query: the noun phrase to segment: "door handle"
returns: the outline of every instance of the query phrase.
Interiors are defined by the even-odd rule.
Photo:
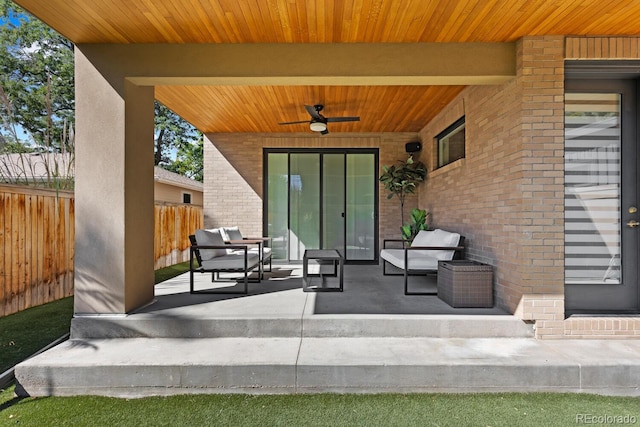
[[[635,220],[630,220],[627,224],[628,227],[633,228],[638,227],[640,224],[640,222],[639,222]]]

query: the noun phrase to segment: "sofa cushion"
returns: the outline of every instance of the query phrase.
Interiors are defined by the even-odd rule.
[[[223,233],[223,237],[224,237],[226,241],[235,240],[242,240],[243,238],[242,234],[239,229],[240,228],[236,226],[234,227],[223,227],[222,229]]]
[[[222,256],[215,257],[207,260],[203,260],[202,267],[206,270],[244,270],[245,266],[244,262],[245,260],[244,251],[236,251],[236,252]],[[260,262],[258,254],[247,252],[247,268],[250,269],[255,268]]]
[[[226,246],[219,229],[211,229],[207,230],[199,229],[195,231],[197,246]],[[226,255],[228,251],[225,249],[200,249],[200,255],[203,262],[214,258]]]
[[[263,259],[265,259],[265,260],[271,257],[272,255],[272,249],[269,247],[264,247],[263,245]]]
[[[460,233],[454,233],[439,229],[436,229],[431,231],[426,231],[422,230],[418,232],[411,245],[413,247],[427,247],[431,246],[442,247],[453,247],[458,246],[460,238]],[[428,256],[433,257],[439,260],[452,260],[455,252],[454,250],[436,250],[424,251],[416,250],[411,252],[420,254],[423,256]]]
[[[407,255],[409,270],[437,270],[438,266],[438,259],[432,256],[426,255],[425,254],[433,251],[409,250]],[[381,252],[381,258],[382,258],[396,267],[404,270],[405,268],[404,255],[405,249],[383,249]]]

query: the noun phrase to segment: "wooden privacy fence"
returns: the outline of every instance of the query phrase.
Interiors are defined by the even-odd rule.
[[[6,315],[69,296],[73,294],[74,222],[74,201],[73,192],[30,188],[22,186],[4,186],[0,187],[0,276],[0,316]]]
[[[165,203],[161,204],[156,203],[154,211],[154,257],[155,263],[154,268],[158,269],[183,262],[189,260],[189,248],[190,244],[188,236],[194,233],[196,229],[203,227],[203,211],[202,207],[190,205],[174,204]]]
[[[74,230],[74,196],[72,192],[50,190],[11,185],[0,185],[0,317],[72,295],[73,291]],[[156,204],[154,215],[154,251],[155,269],[189,260],[189,243],[188,236],[203,225],[203,208],[198,206],[173,204]]]

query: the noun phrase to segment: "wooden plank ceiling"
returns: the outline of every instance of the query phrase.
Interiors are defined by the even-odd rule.
[[[306,0],[48,0],[14,0],[75,43],[357,43],[466,42],[510,42],[527,35],[561,34],[582,35],[640,35],[640,1],[617,0]],[[277,126],[277,122],[309,119],[303,104],[325,103],[325,116],[361,116],[361,122],[330,123],[330,132],[417,132],[445,105],[463,89],[458,86],[160,86],[155,89],[158,99],[205,132],[308,132],[308,125]]]

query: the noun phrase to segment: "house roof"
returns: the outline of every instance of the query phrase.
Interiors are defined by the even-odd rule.
[[[508,0],[326,0],[322,1],[258,0],[187,0],[155,1],[99,0],[14,0],[75,43],[137,44],[142,43],[182,44],[223,44],[232,46],[255,44],[268,51],[272,44],[300,45],[325,44],[460,43],[509,43],[528,35],[640,35],[640,1],[618,0]],[[188,85],[178,84],[156,85],[156,98],[205,132],[308,132],[308,124],[278,126],[277,122],[309,120],[303,105],[324,104],[326,116],[361,116],[361,122],[331,123],[331,132],[417,132],[468,84],[401,84],[398,80],[379,74],[379,83],[339,84],[313,83],[312,75],[301,83],[281,84],[258,83],[242,84]],[[430,58],[437,66],[455,63],[461,55],[453,49],[451,54]],[[321,57],[322,67],[330,71],[339,68],[341,58],[328,54]],[[297,61],[266,54],[275,63]],[[245,58],[249,70],[252,58]],[[375,77],[377,70],[372,66],[370,72]]]
[[[65,178],[72,178],[74,175],[74,168],[73,159],[70,154],[52,153],[27,153],[23,154],[8,154],[0,155],[0,182],[8,182],[44,180],[54,175]],[[182,175],[169,171],[155,165],[154,170],[154,181],[195,191],[203,192],[203,184]]]
[[[156,182],[158,182],[183,188],[201,192],[203,191],[203,184],[199,182],[179,174],[166,170],[158,166],[154,166],[154,178]]]

